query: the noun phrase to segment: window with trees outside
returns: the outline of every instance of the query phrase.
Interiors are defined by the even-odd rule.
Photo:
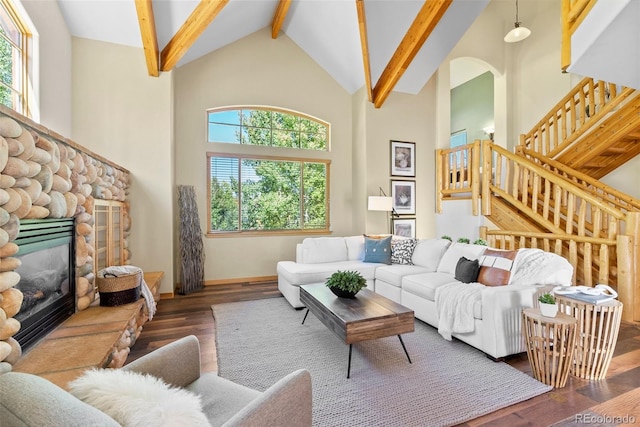
[[[10,0],[0,0],[0,103],[27,116],[31,116],[28,104],[28,48],[30,35],[29,31]]]
[[[266,151],[275,155],[263,155],[264,149],[260,150],[260,155],[246,154],[247,150],[241,150],[237,153],[208,153],[209,202],[210,210],[208,234],[233,233],[302,233],[325,232],[329,229],[329,191],[330,161],[312,153],[327,150],[329,130],[327,123],[288,110],[246,107],[240,108],[208,111],[208,141],[271,147]],[[292,148],[301,156],[289,157],[277,155],[284,148]]]

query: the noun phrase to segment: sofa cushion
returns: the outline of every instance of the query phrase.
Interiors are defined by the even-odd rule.
[[[455,275],[455,269],[458,261],[462,256],[472,260],[480,258],[480,257],[487,248],[487,246],[462,243],[456,243],[451,244],[447,249],[439,263],[436,272],[447,273],[451,275]]]
[[[465,257],[461,257],[456,266],[455,275],[455,279],[464,283],[476,282],[480,271],[480,265],[478,259],[470,260]]]
[[[452,275],[445,273],[432,272],[415,275],[405,276],[402,282],[402,290],[435,303],[435,295],[436,289],[449,283],[456,282]],[[473,316],[477,319],[482,319],[482,303],[480,299],[473,304]],[[435,311],[435,306],[433,308]]]
[[[419,239],[413,253],[412,260],[413,264],[426,268],[429,271],[435,272],[443,255],[451,243],[448,239]]]
[[[358,236],[349,236],[344,238],[347,249],[347,260],[352,261],[362,261],[364,258],[364,236],[360,235]]]
[[[17,372],[0,373],[0,426],[59,426],[88,425],[87,421],[91,420],[92,425],[119,427],[118,423],[106,414],[76,398],[72,395],[56,385],[45,379],[35,375]]]
[[[347,246],[343,237],[318,237],[314,238],[307,238],[302,241],[302,262],[306,264],[328,263],[347,260]]]
[[[427,299],[431,301],[435,301],[435,291],[439,286],[456,281],[453,274],[434,272],[429,272],[413,275],[405,276],[402,280],[402,289],[413,294]]]
[[[480,265],[481,265],[477,281],[487,286],[501,286],[509,284],[512,268],[517,254],[516,250],[511,251],[492,249],[487,248],[480,259]]]
[[[365,263],[361,261],[345,261],[317,264],[304,264],[291,261],[281,261],[277,263],[277,273],[285,279],[291,284],[295,285],[317,283],[326,281],[330,275],[339,270],[345,270],[356,271],[363,275],[366,280],[373,280],[376,268],[383,265],[375,263]]]
[[[69,384],[70,391],[74,396],[107,414],[123,426],[132,427],[145,427],[151,425],[168,425],[211,426],[203,412],[199,396],[184,389],[170,386],[160,379],[152,376],[131,371],[115,369],[92,369],[85,372]]]
[[[367,263],[374,263],[391,264],[391,236],[377,239],[365,236],[364,249],[365,247],[364,262]]]
[[[413,264],[412,261],[412,257],[417,241],[416,239],[410,238],[393,238],[391,241],[391,264],[409,265]]]
[[[393,264],[391,265],[378,267],[375,272],[375,276],[376,280],[383,281],[393,286],[400,287],[403,276],[418,274],[429,271],[423,267],[412,265],[407,265]]]

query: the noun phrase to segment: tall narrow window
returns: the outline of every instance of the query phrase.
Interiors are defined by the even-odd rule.
[[[0,103],[27,116],[31,116],[28,104],[28,44],[30,32],[19,15],[11,0],[0,0]]]

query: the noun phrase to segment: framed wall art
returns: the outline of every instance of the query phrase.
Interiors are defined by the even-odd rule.
[[[416,212],[415,205],[416,207],[415,198],[415,181],[403,180],[391,180],[391,191],[393,206],[393,208],[397,214],[404,215],[402,214],[414,215]]]
[[[398,141],[391,140],[391,176],[415,177],[415,143]]]
[[[393,234],[398,236],[412,238],[416,237],[416,218],[406,219],[401,219],[393,218]]]

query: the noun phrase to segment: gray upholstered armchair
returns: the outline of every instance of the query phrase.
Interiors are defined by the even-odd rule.
[[[200,373],[200,344],[195,336],[188,336],[167,345],[123,367],[122,369],[151,374],[174,386],[182,387],[200,395],[204,412],[213,426],[310,426],[312,419],[312,398],[310,373],[305,370],[299,370],[288,375],[263,392],[256,391],[219,377],[214,373]],[[30,374],[9,372],[0,376],[0,417],[3,427],[55,425],[76,426],[107,426],[118,425],[113,419],[97,409],[86,404],[47,380]]]

